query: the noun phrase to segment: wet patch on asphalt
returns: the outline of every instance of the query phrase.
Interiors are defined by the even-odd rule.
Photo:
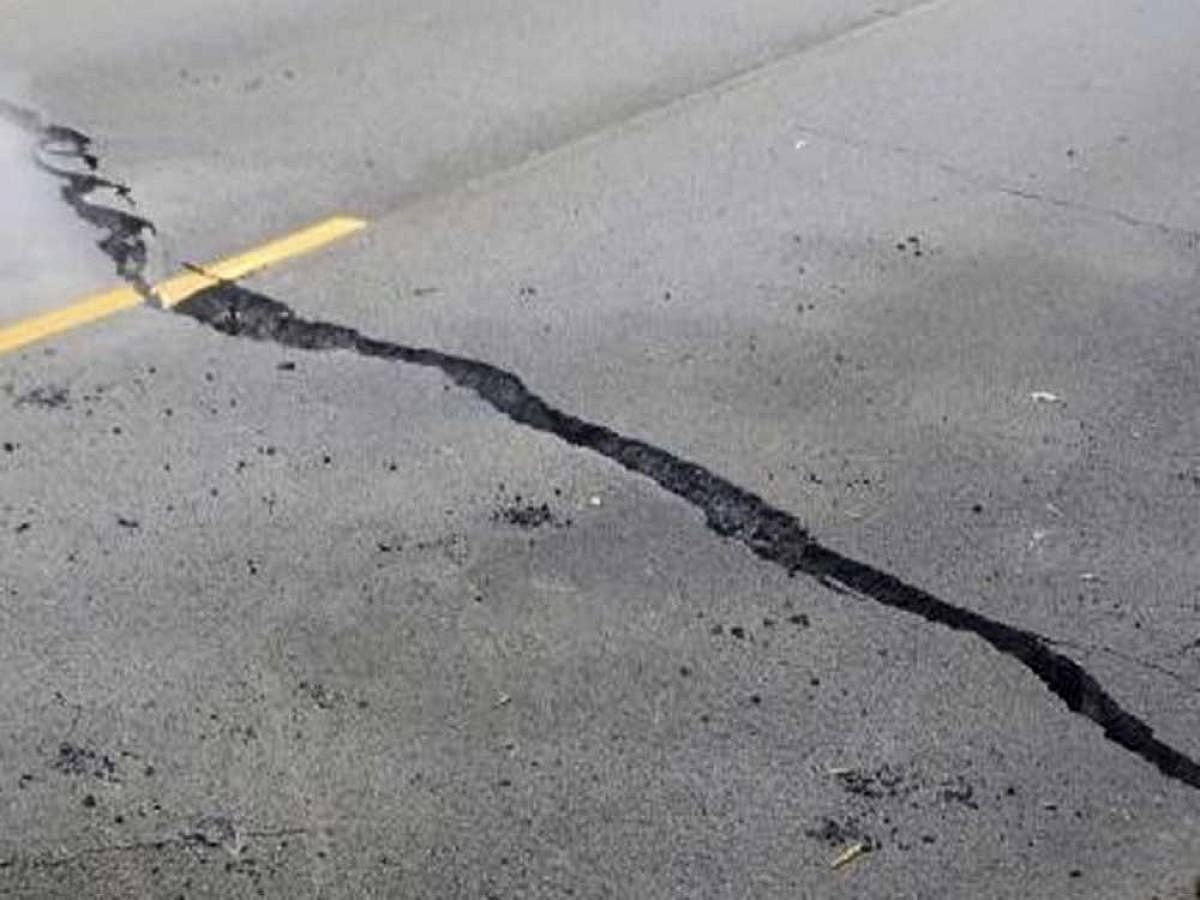
[[[1009,625],[943,599],[867,563],[846,556],[814,539],[795,517],[703,467],[653,445],[557,409],[526,386],[516,374],[484,361],[367,337],[351,327],[299,317],[287,304],[228,281],[199,292],[173,310],[221,333],[305,351],[346,351],[366,358],[436,369],[458,387],[468,390],[511,421],[599,455],[655,483],[702,513],[709,528],[724,538],[739,542],[761,559],[782,567],[791,575],[805,574],[838,593],[864,598],[946,628],[976,637],[1026,668],[1071,711],[1099,725],[1108,740],[1148,762],[1168,777],[1200,790],[1200,763],[1158,739],[1150,725],[1123,708],[1083,666],[1054,648],[1054,642],[1034,632]],[[44,124],[39,116],[0,101],[0,115],[40,134],[38,165],[64,182],[62,197],[81,218],[107,233],[98,245],[115,263],[120,274],[152,300],[141,274],[146,258],[145,235],[155,233],[152,223],[134,214],[88,202],[88,195],[103,188],[128,201],[129,188],[97,175],[99,161],[90,153],[91,139],[73,129]]]

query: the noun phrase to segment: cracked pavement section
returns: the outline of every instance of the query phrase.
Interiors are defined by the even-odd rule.
[[[1200,23],[1186,5],[985,3],[946,3],[816,48],[510,169],[410,203],[338,250],[196,296],[174,316],[150,309],[0,361],[0,650],[7,779],[0,780],[0,888],[16,896],[794,896],[1191,897],[1197,872],[1197,570],[1196,257],[1194,46]],[[79,201],[151,220],[189,256],[231,251],[273,196],[271,182],[231,173],[228,197],[183,177],[185,153],[160,169],[144,161],[193,142],[186,127],[146,139],[157,119],[100,97],[81,119],[54,89],[38,103],[63,121],[96,138],[103,164],[138,192],[138,212],[109,189],[78,194]],[[276,85],[268,77],[235,105],[202,78],[231,149],[255,146],[240,123]],[[346,112],[392,110],[416,157],[440,146],[413,124],[398,92]],[[280,55],[259,61],[243,40],[233,69],[311,71],[282,34]],[[317,191],[353,197],[357,178],[338,158]],[[263,171],[296,176],[286,151],[262,157]],[[192,248],[191,227],[229,245]],[[173,230],[197,193],[196,223]]]
[[[556,409],[528,389],[517,375],[481,361],[367,338],[348,327],[299,318],[285,304],[232,283],[204,290],[178,306],[176,311],[230,336],[251,338],[303,350],[349,350],[365,357],[435,368],[518,424],[554,435],[567,443],[597,453],[636,474],[643,475],[700,510],[713,532],[742,544],[762,559],[780,565],[790,574],[810,574],[832,589],[854,594],[919,617],[932,624],[972,634],[1000,652],[1019,661],[1071,710],[1099,724],[1106,738],[1155,766],[1165,775],[1200,790],[1200,765],[1192,757],[1158,740],[1148,724],[1126,710],[1079,663],[1053,650],[1045,638],[944,601],[866,563],[845,557],[812,538],[796,518],[696,464],[677,457],[667,451]]]
[[[866,563],[846,557],[816,541],[795,517],[698,465],[661,449],[556,409],[526,387],[517,375],[482,361],[372,339],[342,325],[299,318],[286,304],[230,282],[200,292],[177,306],[175,311],[226,334],[303,350],[351,350],[364,357],[437,368],[459,387],[468,389],[511,420],[596,453],[650,480],[702,511],[709,527],[721,536],[742,543],[756,555],[794,574],[808,574],[834,590],[856,594],[947,628],[970,633],[1026,667],[1071,710],[1099,724],[1106,738],[1157,767],[1163,774],[1200,790],[1200,762],[1159,740],[1148,724],[1126,710],[1077,662],[1054,650],[1045,638],[947,602]],[[130,190],[98,175],[99,161],[90,151],[91,138],[68,126],[41,125],[39,151],[83,163],[85,173],[61,169],[37,159],[46,172],[64,181],[62,198],[85,221],[108,232],[97,246],[113,260],[119,274],[148,296],[150,290],[140,275],[146,259],[144,233],[154,234],[154,226],[143,218],[92,204],[86,198],[97,189],[114,189],[121,198],[128,198]]]

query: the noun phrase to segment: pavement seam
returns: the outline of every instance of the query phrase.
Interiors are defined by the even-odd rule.
[[[1126,226],[1151,230],[1157,233],[1184,238],[1191,247],[1200,246],[1200,230],[1193,229],[1131,214],[1118,208],[1093,205],[1015,186],[997,177],[977,172],[952,162],[930,151],[902,144],[872,140],[813,125],[798,125],[795,130],[799,133],[845,147],[910,159],[919,165],[928,167],[987,192],[996,193],[1039,204],[1101,218],[1107,218]]]
[[[954,3],[961,0],[922,0],[900,11],[878,10],[831,33],[812,39],[801,39],[785,45],[778,51],[743,67],[719,75],[664,98],[636,105],[625,114],[565,136],[549,146],[532,152],[515,162],[499,164],[476,173],[413,191],[402,203],[380,211],[380,217],[462,192],[476,191],[521,177],[561,158],[655,123],[706,100],[718,98],[759,82],[791,66],[812,53],[829,49],[842,43],[865,38],[877,30]]]

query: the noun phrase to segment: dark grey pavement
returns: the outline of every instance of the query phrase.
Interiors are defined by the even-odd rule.
[[[374,4],[180,4],[172,11],[83,3],[69,28],[45,6],[18,5],[0,43],[17,99],[96,137],[106,170],[126,180],[160,233],[153,266],[214,258],[336,212],[369,216],[365,233],[245,283],[298,312],[404,348],[428,348],[498,367],[495,381],[464,389],[474,374],[224,336],[191,318],[145,308],[0,359],[0,894],[24,897],[1193,897],[1200,868],[1200,792],[1185,764],[1165,773],[1152,741],[1200,760],[1200,416],[1197,411],[1200,256],[1200,12],[1189,2],[946,0],[893,15],[843,4],[655,5],[457,4],[384,11]],[[904,592],[785,571],[785,545],[750,529],[716,534],[712,498],[688,500],[603,455],[512,419],[521,395],[502,371],[557,408],[717,474],[803,527],[820,546],[921,589],[953,611],[1027,634],[1063,666],[1043,678],[1019,648],[900,609]],[[1104,735],[1109,708],[1076,684],[1084,671],[1120,711],[1154,730]],[[835,870],[834,858],[858,843],[870,852]],[[79,230],[71,253],[99,255]],[[15,265],[1,287],[32,283]]]

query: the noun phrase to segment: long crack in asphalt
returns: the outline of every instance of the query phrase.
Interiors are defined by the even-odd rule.
[[[814,539],[797,518],[705,468],[658,447],[557,409],[528,387],[513,373],[484,361],[371,338],[350,327],[299,317],[287,304],[229,281],[198,292],[173,310],[226,335],[313,351],[349,351],[365,357],[437,369],[458,386],[470,391],[512,421],[600,455],[652,481],[702,512],[709,527],[722,537],[740,542],[760,558],[784,568],[790,575],[805,574],[838,591],[853,594],[959,632],[969,633],[1025,667],[1073,712],[1095,722],[1108,740],[1150,763],[1168,777],[1200,790],[1200,763],[1158,739],[1150,725],[1128,711],[1079,663],[1054,649],[1047,638],[950,603],[869,564],[843,555]],[[44,170],[65,181],[61,196],[83,219],[108,232],[98,245],[115,263],[120,274],[151,297],[141,275],[146,256],[144,234],[155,232],[151,222],[125,211],[91,204],[87,196],[103,187],[128,200],[128,189],[98,175],[98,162],[90,152],[90,138],[73,129],[43,124],[37,115],[0,101],[0,116],[40,131],[40,150],[82,165],[85,172],[39,163]]]

